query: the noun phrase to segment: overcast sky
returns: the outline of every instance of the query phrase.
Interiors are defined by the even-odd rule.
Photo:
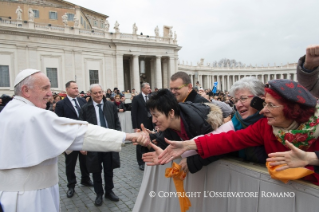
[[[176,31],[178,43],[182,48],[179,52],[179,60],[195,64],[202,58],[206,59],[204,63],[218,61],[223,58],[235,59],[247,65],[251,64],[266,65],[293,63],[297,61],[304,53],[307,46],[313,44],[319,44],[319,20],[318,16],[319,0],[306,0],[300,1],[292,0],[176,0],[73,0],[68,1],[109,16],[110,31],[113,31],[115,21],[119,21],[121,33],[132,33],[132,26],[135,22],[138,27],[138,33],[154,36],[154,28],[158,25],[162,34],[164,25],[173,26],[173,31]]]

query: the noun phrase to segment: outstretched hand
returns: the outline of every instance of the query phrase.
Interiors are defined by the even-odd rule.
[[[177,158],[184,152],[187,150],[184,144],[186,142],[178,141],[171,141],[165,138],[165,142],[169,144],[169,146],[160,154],[158,158],[160,163],[161,164],[165,164]]]
[[[319,45],[315,45],[307,47],[306,52],[306,56],[304,64],[304,68],[308,69],[309,70],[315,70],[313,69],[319,66]]]
[[[277,171],[281,171],[289,168],[302,167],[306,166],[309,162],[307,160],[307,152],[304,151],[296,147],[288,141],[285,141],[285,145],[290,149],[290,151],[282,152],[271,153],[267,156],[271,157],[266,159],[269,162],[271,162],[270,165],[273,166],[285,164],[285,165],[280,167],[275,170]]]
[[[164,151],[159,147],[157,146],[152,143],[150,143],[150,146],[156,151],[152,152],[144,153],[142,156],[143,161],[147,164],[145,165],[152,166],[158,165],[160,164],[158,158],[158,156]]]
[[[141,130],[136,130],[136,133],[138,133],[144,136],[141,136],[137,137],[137,139],[132,140],[133,144],[135,145],[139,145],[148,147],[150,144],[150,139],[149,134],[143,124],[141,124]]]

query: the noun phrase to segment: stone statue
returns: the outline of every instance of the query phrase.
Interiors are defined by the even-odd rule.
[[[157,25],[154,31],[155,32],[155,36],[158,37],[159,37],[159,29]]]
[[[115,29],[115,33],[119,33],[120,32],[119,29],[119,23],[116,21],[114,28]]]
[[[105,31],[108,32],[109,30],[110,25],[107,19],[106,19],[104,23]]]
[[[133,26],[133,33],[134,35],[137,34],[138,26],[137,28],[136,23],[134,23]]]
[[[19,5],[16,11],[17,16],[17,20],[22,20],[22,13],[23,11],[20,7]]]
[[[169,33],[169,37],[172,38],[173,38],[173,35],[172,28],[170,28]]]
[[[79,19],[76,18],[78,17],[74,17],[74,27],[78,27],[79,25]]]
[[[175,30],[174,32],[174,39],[176,42],[177,39],[177,35]]]
[[[29,14],[29,21],[32,22],[34,21],[34,10],[33,12],[32,8],[29,8],[28,12]]]
[[[62,21],[65,27],[68,26],[68,16],[66,12],[62,17]]]

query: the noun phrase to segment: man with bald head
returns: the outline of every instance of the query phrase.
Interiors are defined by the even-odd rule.
[[[125,133],[89,124],[88,122],[59,117],[55,113],[45,110],[48,99],[52,95],[50,82],[47,76],[42,73],[38,70],[31,69],[27,69],[20,72],[17,76],[14,82],[14,91],[15,95],[14,100],[10,101],[0,114],[0,155],[0,201],[3,211],[9,211],[58,212],[60,209],[58,179],[58,167],[57,169],[58,156],[65,151],[78,151],[82,150],[89,151],[117,152],[121,150],[121,146],[124,140],[147,139],[148,135],[144,133]]]

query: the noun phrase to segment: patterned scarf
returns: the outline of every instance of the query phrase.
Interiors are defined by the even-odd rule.
[[[298,127],[298,125],[295,121],[287,128],[280,128],[272,126],[274,135],[275,135],[278,141],[284,145],[286,139],[299,149],[306,150],[316,141],[319,136],[319,117],[318,119],[319,113],[319,105],[316,105],[316,111],[314,115],[310,117],[310,118],[307,122],[303,123]]]

